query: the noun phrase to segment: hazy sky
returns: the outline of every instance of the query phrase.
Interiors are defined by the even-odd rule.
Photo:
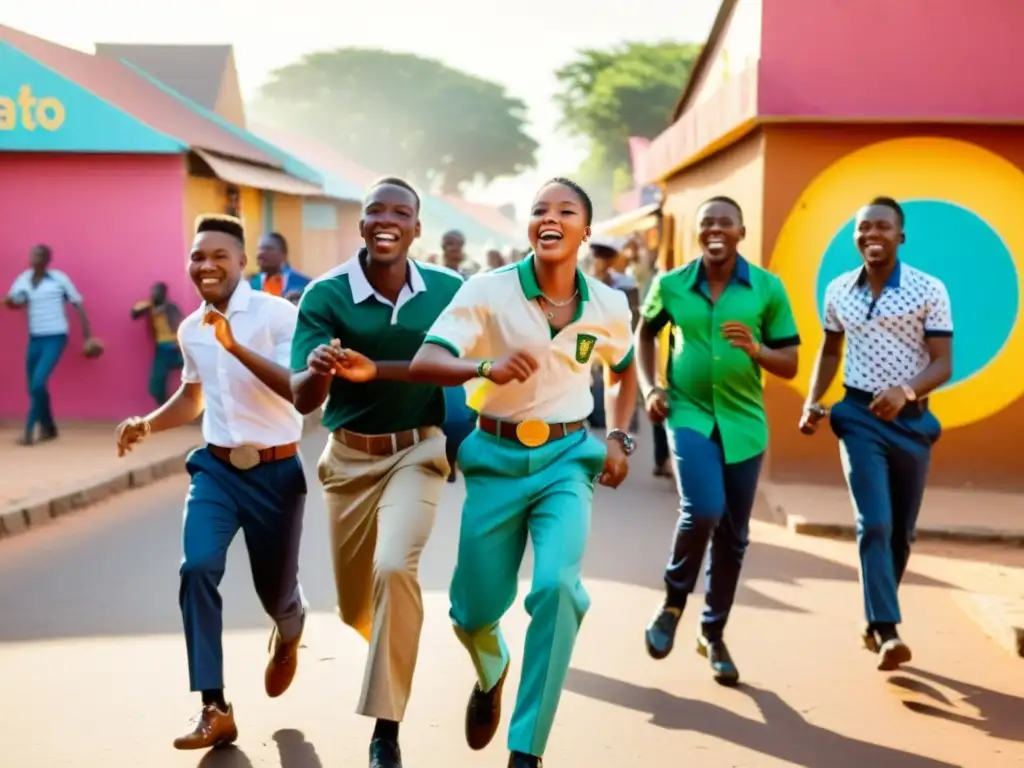
[[[537,171],[518,179],[500,182],[485,191],[475,191],[469,196],[486,202],[527,204],[541,178],[575,170],[583,156],[579,145],[556,132],[558,113],[550,99],[556,87],[551,72],[570,59],[577,48],[610,46],[621,40],[662,40],[705,41],[720,0],[686,0],[678,4],[662,0],[630,0],[626,2],[507,0],[492,3],[468,0],[395,0],[359,3],[335,0],[181,0],[157,3],[150,0],[93,0],[77,3],[54,0],[0,0],[0,22],[64,45],[91,51],[94,42],[179,43],[233,43],[243,91],[247,98],[263,83],[271,70],[292,62],[307,52],[349,46],[375,47],[438,58],[451,66],[501,83],[529,104],[530,131],[541,144]]]

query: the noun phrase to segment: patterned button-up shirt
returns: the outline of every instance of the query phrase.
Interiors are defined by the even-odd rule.
[[[878,298],[874,298],[863,267],[842,274],[830,283],[825,293],[824,326],[827,332],[846,334],[844,383],[846,387],[874,393],[905,383],[920,374],[931,361],[925,340],[929,337],[953,335],[951,304],[946,287],[940,280],[898,261],[896,266]]]

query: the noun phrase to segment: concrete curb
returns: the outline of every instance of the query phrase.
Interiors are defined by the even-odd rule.
[[[955,600],[961,607],[982,629],[993,640],[1015,656],[1024,657],[1024,599],[962,592],[955,594]]]
[[[0,535],[10,536],[22,533],[45,524],[56,518],[82,509],[129,490],[143,487],[165,477],[183,472],[190,450],[155,459],[151,462],[127,471],[117,471],[84,484],[80,487],[60,492],[48,499],[35,500],[27,506],[15,505],[0,510]]]
[[[168,456],[156,457],[150,462],[129,470],[111,472],[73,489],[62,491],[49,498],[32,500],[28,505],[14,504],[0,508],[0,538],[17,535],[46,524],[56,518],[84,509],[118,494],[148,485],[156,481],[185,471],[185,460],[194,447]],[[303,433],[305,437],[320,427],[319,411],[306,418]]]
[[[1024,530],[999,530],[982,527],[962,526],[934,526],[922,525],[917,528],[916,537],[918,541],[938,541],[976,543],[994,543],[1024,546]],[[766,495],[772,514],[772,519],[796,534],[817,537],[851,540],[856,537],[855,527],[852,521],[848,523],[825,523],[812,521],[800,515],[787,513],[783,505],[777,503],[771,499],[770,495]]]

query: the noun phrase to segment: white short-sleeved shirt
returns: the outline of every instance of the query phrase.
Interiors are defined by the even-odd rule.
[[[249,445],[262,449],[298,442],[302,437],[303,419],[290,402],[283,399],[264,384],[216,340],[213,328],[203,325],[205,304],[184,319],[177,330],[184,361],[181,381],[201,384],[205,402],[203,436],[208,443],[227,448]],[[254,291],[245,280],[239,282],[225,313],[236,341],[251,351],[289,370],[291,346],[298,315],[297,307],[285,299],[266,293]]]
[[[846,387],[874,393],[903,384],[920,374],[931,362],[925,339],[929,337],[948,337],[953,335],[952,311],[947,289],[940,280],[902,262],[898,262],[877,301],[873,296],[863,267],[842,274],[830,283],[825,292],[824,325],[826,331],[845,334],[844,383]]]
[[[32,284],[32,270],[26,270],[15,279],[7,295],[20,303],[27,304],[28,328],[30,336],[60,335],[69,333],[69,325],[65,309],[65,303],[82,305],[82,297],[66,274],[57,270],[48,270],[37,285]]]
[[[478,378],[466,384],[469,405],[483,415],[507,421],[538,419],[553,423],[585,420],[595,407],[591,390],[591,365],[598,358],[618,373],[628,369],[633,357],[630,308],[625,294],[578,271],[580,301],[576,318],[555,334],[537,300],[542,294],[533,269],[533,257],[468,280],[430,330],[425,341],[442,346],[461,357],[494,361],[513,351],[533,352],[539,364],[538,371],[526,381],[500,385]]]

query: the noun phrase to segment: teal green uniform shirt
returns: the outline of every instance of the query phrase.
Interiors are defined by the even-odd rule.
[[[410,361],[422,345],[427,332],[464,282],[457,272],[441,267],[409,261],[408,281],[394,305],[378,294],[369,283],[362,266],[368,255],[362,249],[357,255],[314,281],[305,291],[299,305],[299,314],[291,350],[291,368],[296,372],[305,370],[309,354],[318,346],[339,339],[343,347],[355,350],[375,361]],[[332,431],[341,428],[363,434],[385,434],[429,426],[441,426],[445,419],[445,400],[441,387],[427,384],[378,380],[355,384],[336,376],[331,385],[322,418],[324,426]]]
[[[799,335],[784,286],[777,276],[738,257],[733,277],[715,304],[711,302],[701,258],[657,277],[648,294],[641,314],[655,334],[669,324],[671,343],[668,368],[669,428],[688,428],[710,437],[717,424],[727,464],[742,462],[765,451],[768,437],[767,420],[764,412],[762,370],[747,353],[732,346],[720,330],[724,322],[737,321],[750,328],[755,339],[765,347],[779,349],[800,345]]]

